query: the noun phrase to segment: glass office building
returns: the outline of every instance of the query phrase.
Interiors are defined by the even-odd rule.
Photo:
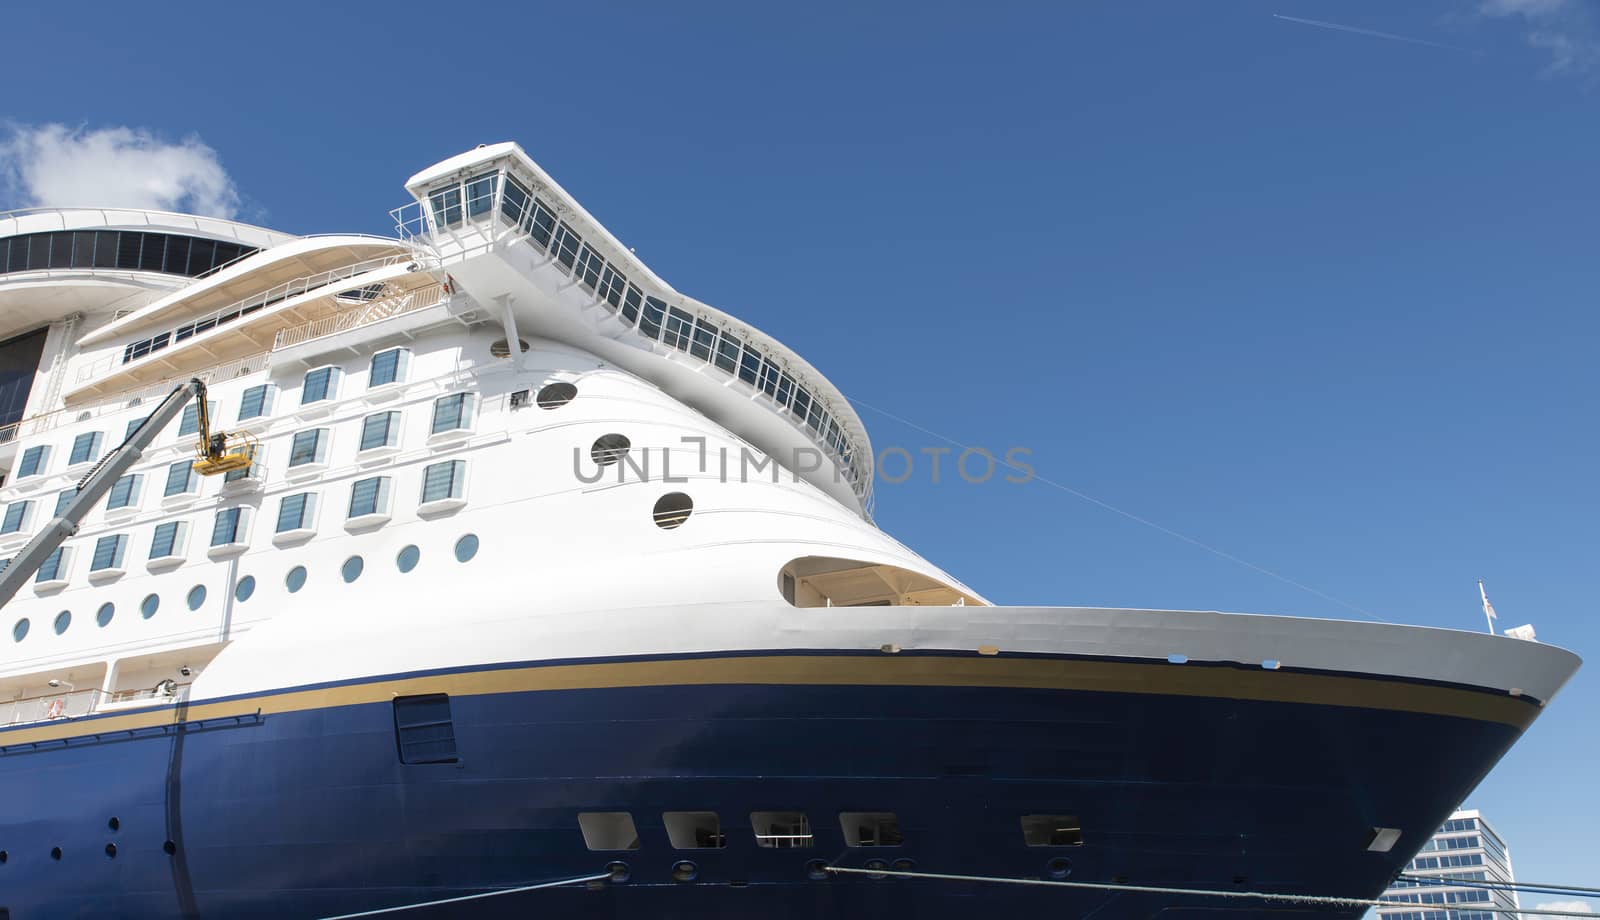
[[[1476,809],[1456,811],[1415,854],[1404,873],[1380,898],[1389,904],[1376,910],[1380,920],[1518,920],[1519,914],[1495,912],[1521,910],[1515,891],[1495,886],[1515,881],[1507,844]]]

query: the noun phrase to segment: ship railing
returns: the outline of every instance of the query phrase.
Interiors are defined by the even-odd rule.
[[[409,252],[367,259],[337,268],[283,282],[266,291],[257,293],[187,322],[174,332],[188,332],[180,338],[188,338],[273,304],[383,268],[416,261],[416,257]],[[116,366],[121,355],[112,353],[91,364],[81,367],[77,374],[77,382],[81,384],[107,373]]]
[[[373,301],[361,307],[311,321],[298,326],[281,329],[276,334],[273,347],[275,351],[316,339],[369,325],[439,304],[448,298],[442,285],[436,283],[394,296]]]
[[[112,692],[106,701],[106,705],[120,705],[143,701],[162,701],[174,699],[180,696],[183,689],[187,688],[191,684],[165,680],[162,684],[149,688],[122,690]]]
[[[98,688],[93,688],[22,699],[0,702],[0,727],[73,718],[89,714],[98,706],[102,693]]]

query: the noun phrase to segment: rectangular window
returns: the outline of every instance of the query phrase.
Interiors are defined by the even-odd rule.
[[[636,850],[640,848],[640,842],[634,821],[629,812],[585,812],[578,815],[579,825],[587,848],[592,851],[611,851]]]
[[[779,849],[792,848],[809,848],[813,846],[813,838],[807,816],[800,812],[756,812],[751,815],[752,827],[758,847]]]
[[[58,493],[54,510],[53,517],[60,517],[66,508],[78,493],[78,489],[74,488],[69,488]]]
[[[637,287],[630,283],[626,287],[620,312],[627,324],[632,325],[637,321],[643,301],[643,294]]]
[[[238,417],[240,421],[270,415],[272,407],[273,385],[264,383],[245,390],[242,396]]]
[[[231,470],[225,473],[223,478],[225,483],[233,483],[242,481],[247,479],[258,480],[262,478],[265,462],[266,449],[264,445],[255,445],[252,450],[251,464],[247,467]]]
[[[847,847],[858,847],[898,846],[902,844],[902,837],[896,814],[891,813],[840,813],[840,820]]]
[[[34,581],[40,583],[65,580],[70,561],[70,548],[62,546],[57,548],[48,556],[38,570]]]
[[[462,197],[460,185],[452,185],[430,193],[429,199],[436,227],[447,227],[460,223],[462,219]]]
[[[369,372],[369,388],[394,383],[405,378],[408,352],[405,348],[393,348],[373,355]]]
[[[694,322],[693,316],[680,308],[670,307],[666,316],[662,341],[669,346],[682,351],[688,351]]]
[[[730,337],[727,332],[723,331],[718,339],[715,361],[716,366],[731,375],[737,372],[743,344],[738,339]]]
[[[313,529],[316,495],[310,491],[284,496],[280,503],[275,533],[283,533],[291,531]]]
[[[467,212],[469,217],[476,217],[490,212],[493,208],[496,183],[498,177],[496,173],[488,173],[467,179],[466,183],[467,203]]]
[[[309,464],[326,462],[327,448],[329,437],[329,429],[319,428],[298,432],[293,437],[288,464],[290,468]]]
[[[718,335],[718,328],[708,323],[702,318],[697,321],[694,331],[690,351],[693,356],[699,359],[709,361],[711,359]]]
[[[570,269],[575,265],[578,248],[582,243],[581,238],[568,226],[564,222],[560,223],[554,236],[550,252],[560,263]]]
[[[535,198],[533,207],[524,224],[524,229],[535,242],[543,249],[547,249],[555,231],[557,221],[553,213],[547,205]]]
[[[441,397],[435,401],[430,434],[437,434],[448,431],[468,428],[470,423],[471,393],[458,393]]]
[[[661,333],[663,320],[666,313],[666,303],[654,297],[646,297],[638,328],[646,337],[652,340],[659,340]]]
[[[91,462],[99,458],[100,449],[103,435],[101,432],[87,432],[78,435],[74,440],[69,459],[69,465]]]
[[[358,480],[352,486],[348,517],[352,519],[372,515],[388,514],[390,477],[381,476]]]
[[[128,538],[126,534],[113,534],[100,537],[96,543],[90,566],[91,572],[122,568],[126,545]]]
[[[215,516],[210,545],[216,547],[244,542],[246,517],[243,507],[233,507],[219,510]]]
[[[727,836],[721,832],[719,816],[714,812],[666,812],[662,817],[672,846],[676,849],[702,849],[725,848]]]
[[[198,488],[198,474],[194,471],[192,462],[188,460],[182,460],[169,465],[163,497],[168,497],[196,492]]]
[[[526,213],[530,193],[519,183],[508,175],[504,181],[501,204],[501,211],[505,218],[513,225],[519,224]]]
[[[157,525],[154,531],[149,558],[153,560],[169,558],[180,554],[182,547],[182,540],[184,533],[184,522],[176,521],[170,521]]]
[[[192,402],[184,408],[178,433],[180,437],[198,433],[198,403]],[[215,418],[216,404],[214,400],[207,400],[207,409],[208,417]]]
[[[318,368],[308,372],[305,376],[302,391],[301,406],[335,398],[337,389],[339,368],[330,366]]]
[[[393,701],[394,720],[399,760],[405,764],[453,763],[458,760],[448,694],[429,694],[420,696],[396,697]]]
[[[23,453],[17,469],[16,477],[20,478],[42,474],[47,464],[49,449],[49,445],[36,445],[26,449]]]
[[[1026,845],[1032,847],[1049,847],[1082,846],[1083,840],[1079,817],[1068,815],[1028,815],[1021,818],[1021,825]]]
[[[585,242],[579,253],[575,274],[578,280],[592,291],[598,292],[601,273],[605,266],[605,260]]]
[[[27,528],[31,518],[32,501],[25,500],[11,503],[7,506],[3,521],[0,525],[0,534],[18,533]]]
[[[400,412],[396,411],[387,411],[368,416],[363,421],[361,437],[358,450],[362,451],[395,446],[398,441]]]
[[[128,421],[125,429],[124,442],[131,438],[136,431],[141,427],[146,420],[145,416]]]
[[[131,507],[137,504],[142,480],[142,474],[128,474],[119,478],[108,493],[107,504],[107,510]]]
[[[464,460],[452,460],[429,465],[424,470],[421,500],[424,504],[435,501],[462,498],[464,491],[464,477],[466,464]]]

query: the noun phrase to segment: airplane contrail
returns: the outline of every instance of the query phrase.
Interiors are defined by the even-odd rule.
[[[1323,21],[1276,14],[1272,14],[1274,18],[1289,22],[1401,42],[1426,46],[1478,55],[1482,56],[1483,52],[1463,47],[1363,28]]]

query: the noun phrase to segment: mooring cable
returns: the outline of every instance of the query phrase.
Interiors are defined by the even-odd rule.
[[[372,917],[411,910],[513,894],[610,879],[613,874],[608,872],[599,874],[497,890],[462,896],[337,915],[321,918],[321,920],[353,920],[357,918]]]
[[[1410,906],[1403,903],[1369,899],[1265,892],[1231,891],[1126,884],[983,876],[884,869],[854,868],[828,866],[823,870],[832,873],[934,880],[1117,891],[1124,892],[1226,898],[1315,904],[1338,907],[1379,907]],[[1594,914],[1587,911],[1500,908],[1474,903],[1464,906],[1449,908],[1432,905],[1420,905],[1426,909],[1478,911],[1492,913],[1587,918],[1593,920]]]

